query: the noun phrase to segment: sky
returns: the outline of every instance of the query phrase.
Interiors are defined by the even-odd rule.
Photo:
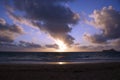
[[[120,0],[19,0],[0,0],[0,51],[27,51],[48,52],[77,52],[86,51],[84,52],[91,51],[98,51],[110,49],[114,49],[120,51]]]

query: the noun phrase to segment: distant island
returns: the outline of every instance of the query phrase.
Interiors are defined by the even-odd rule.
[[[104,50],[101,52],[119,52],[114,49],[111,49],[109,50]]]

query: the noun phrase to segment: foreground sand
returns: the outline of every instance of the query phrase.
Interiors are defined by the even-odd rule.
[[[78,64],[65,64],[61,65],[57,64],[43,64],[45,65],[41,64],[1,64],[0,67],[0,80],[120,80],[120,63],[118,62],[110,62],[108,63],[94,63]]]

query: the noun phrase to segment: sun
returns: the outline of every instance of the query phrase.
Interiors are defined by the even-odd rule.
[[[55,41],[59,48],[56,50],[59,52],[63,52],[67,49],[67,45],[62,41],[58,39],[59,40],[55,40]]]

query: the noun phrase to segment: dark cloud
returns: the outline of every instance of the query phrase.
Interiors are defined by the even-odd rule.
[[[7,48],[17,47],[17,45],[11,42],[0,42],[0,48]],[[6,49],[4,49],[4,50],[5,50]]]
[[[24,41],[20,41],[18,46],[20,47],[29,48],[41,48],[41,45],[37,44]]]
[[[101,46],[87,45],[89,46],[81,46],[77,47],[81,50],[86,51],[100,51],[105,47]]]
[[[17,35],[20,35],[24,33],[23,29],[20,27],[16,25],[11,25],[7,24],[5,20],[4,19],[0,19],[0,42],[10,42],[14,41],[15,38],[19,36]]]
[[[6,21],[4,19],[0,18],[0,24],[5,25],[6,23]]]
[[[65,3],[69,1],[75,1],[73,0],[54,0],[48,1],[50,0],[23,0],[19,1],[17,0],[13,0],[14,4],[14,10],[18,10],[22,12],[24,12],[24,18],[26,18],[30,20],[34,26],[36,26],[41,30],[47,33],[54,38],[60,39],[62,40],[69,45],[73,43],[74,38],[70,35],[68,33],[73,29],[69,27],[69,24],[75,24],[77,23],[79,19],[79,15],[71,10],[69,7],[65,6]],[[17,19],[18,15],[17,16],[13,16]],[[19,18],[18,19],[19,21]]]
[[[41,48],[41,45],[39,44],[37,44],[25,41],[19,41],[19,43],[9,42],[1,42],[0,44],[0,48],[9,48],[20,49],[24,49],[27,48],[25,49],[37,48]]]
[[[58,49],[58,45],[56,44],[49,44],[44,46],[47,48],[53,48]]]
[[[93,43],[94,43],[98,44],[96,43],[101,44],[102,42],[102,44],[106,43],[106,39],[104,35],[97,34],[93,35],[88,34],[84,34],[84,39],[89,41]]]
[[[92,51],[96,52],[94,51],[100,51],[113,49],[120,51],[120,49],[115,48],[117,47],[111,46],[111,44],[103,45],[104,44],[100,45],[91,45],[83,46],[79,46],[78,49],[80,51],[90,51],[88,52]]]
[[[16,16],[18,15],[14,14],[13,10],[9,7],[7,7],[7,13],[10,18],[15,22],[13,23],[23,24],[35,29],[39,29],[38,26],[41,26],[39,24],[35,23],[29,19],[26,18],[21,16]]]
[[[101,10],[94,10],[93,14],[89,16],[93,19],[93,20],[88,23],[92,25],[93,25],[93,26],[102,31],[102,33],[100,34],[96,34],[92,36],[90,35],[85,35],[86,38],[90,41],[94,43],[104,43],[110,40],[112,40],[120,38],[120,12],[115,10],[112,6],[107,7],[109,8],[105,7]]]

